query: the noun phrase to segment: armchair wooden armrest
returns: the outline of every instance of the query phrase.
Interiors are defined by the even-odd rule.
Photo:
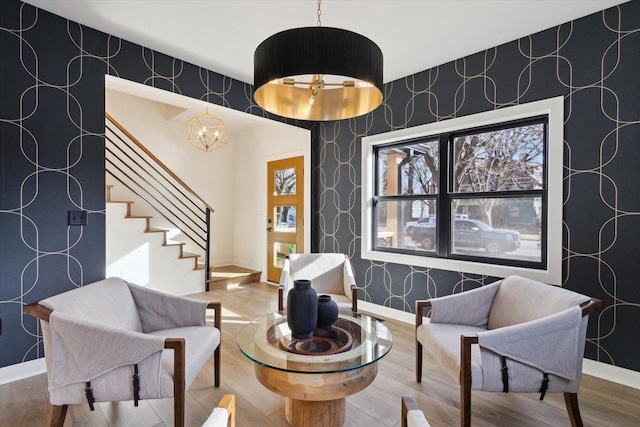
[[[590,300],[580,305],[580,306],[582,310],[582,315],[583,317],[590,314],[603,307],[603,303],[601,299],[591,298]]]
[[[222,308],[222,304],[219,302],[209,302],[207,308],[207,309],[211,309],[215,310],[214,325],[217,329],[221,330]]]
[[[209,302],[207,308],[215,310],[214,325],[220,332],[220,337],[222,340],[222,333],[221,329],[222,323],[222,306],[220,302]],[[214,384],[217,388],[220,384],[220,378],[221,356],[221,345],[217,345],[219,346],[214,350]]]
[[[353,312],[357,312],[358,293],[358,289],[356,285],[351,285],[351,290],[352,296],[351,301],[352,299],[352,310]]]
[[[412,397],[406,396],[402,396],[401,405],[401,427],[408,427],[410,420],[412,424],[421,427],[427,427],[430,425],[424,413],[419,408],[416,402]],[[409,414],[410,411],[415,411],[411,414]]]
[[[419,409],[415,401],[412,397],[406,396],[402,396],[401,403],[401,427],[407,427],[408,423],[407,422],[407,415],[408,411],[413,410],[417,410]]]
[[[430,308],[431,306],[431,301],[429,300],[416,300],[415,303],[415,308],[416,320],[415,324],[416,328],[423,323],[423,312],[425,308]]]
[[[41,305],[37,302],[32,302],[34,303],[27,304],[23,306],[23,312],[44,321],[49,322],[50,316],[53,310]]]
[[[284,287],[283,285],[279,285],[278,288],[278,311],[284,311]]]
[[[431,302],[428,300],[416,300],[415,304],[416,322],[414,333],[416,346],[416,380],[419,384],[421,382],[422,370],[422,357],[423,351],[422,344],[418,341],[417,336],[417,330],[419,326],[423,323],[423,312],[425,308],[431,307]]]
[[[229,426],[231,427],[235,427],[236,412],[235,407],[235,395],[231,394],[225,394],[222,398],[218,404],[217,407],[225,409],[229,415],[229,421],[230,419]]]

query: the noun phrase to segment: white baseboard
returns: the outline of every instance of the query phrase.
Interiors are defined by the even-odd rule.
[[[414,314],[395,309],[364,301],[358,300],[358,311],[364,311],[372,314],[396,320],[413,325],[415,325],[415,316]]]
[[[46,367],[45,358],[42,358],[33,360],[0,368],[0,385],[1,385],[20,380],[33,376],[46,373]]]
[[[612,382],[637,389],[640,389],[640,372],[595,361],[588,359],[583,359],[583,373],[589,375],[603,379]]]

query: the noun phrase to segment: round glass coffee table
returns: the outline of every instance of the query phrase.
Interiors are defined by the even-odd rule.
[[[286,397],[285,413],[288,423],[295,427],[324,426],[341,426],[345,420],[346,397],[364,389],[374,380],[377,373],[377,362],[388,353],[392,345],[392,336],[383,323],[372,317],[359,313],[341,314],[331,329],[315,329],[313,338],[292,340],[285,313],[272,313],[253,320],[240,331],[237,340],[239,349],[248,358],[253,361],[256,377],[269,390]]]

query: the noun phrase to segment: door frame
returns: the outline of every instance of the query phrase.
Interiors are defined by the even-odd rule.
[[[303,177],[304,193],[304,199],[303,204],[304,208],[303,219],[303,241],[302,250],[298,250],[299,253],[309,253],[311,250],[311,165],[310,145],[304,150],[297,150],[271,156],[265,157],[263,165],[264,175],[266,178],[268,169],[268,163],[289,158],[298,157],[303,157],[304,173]],[[268,214],[267,209],[268,183],[265,179],[264,195],[265,193],[264,206],[264,215],[262,247],[264,251],[264,267],[262,270],[262,280],[268,283],[276,283],[274,282],[269,282],[267,278],[267,268],[270,261],[267,249],[268,238],[267,223]]]

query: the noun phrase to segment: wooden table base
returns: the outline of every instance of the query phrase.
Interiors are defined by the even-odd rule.
[[[285,415],[287,420],[292,427],[306,427],[310,426],[331,427],[339,427],[344,423],[346,412],[346,398],[342,398],[334,400],[318,401],[309,401],[286,398],[285,411]]]
[[[289,423],[295,427],[339,427],[344,423],[346,416],[346,397],[363,390],[375,379],[377,372],[377,362],[351,370],[339,372],[315,373],[297,373],[274,369],[258,364],[254,366],[257,379],[270,390],[286,397],[285,415]]]

